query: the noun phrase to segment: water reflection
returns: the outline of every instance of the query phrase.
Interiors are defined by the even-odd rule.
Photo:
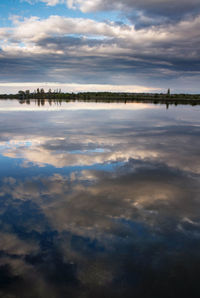
[[[200,132],[199,107],[180,107],[172,108],[168,111],[162,106],[156,108],[152,105],[136,105],[131,110],[103,104],[95,110],[93,104],[84,106],[78,103],[72,103],[73,107],[63,105],[48,112],[44,110],[26,110],[16,102],[12,108],[8,103],[2,103],[0,122],[0,159],[1,165],[0,178],[0,297],[110,297],[195,297],[199,297],[200,291],[198,279],[200,271],[200,218],[199,214],[200,202],[199,194],[200,190],[199,178],[200,166],[199,138]]]

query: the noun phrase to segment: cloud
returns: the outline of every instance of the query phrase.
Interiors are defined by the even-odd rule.
[[[128,15],[135,13],[136,16],[138,12],[151,16],[156,16],[167,17],[172,19],[177,17],[178,18],[192,14],[198,14],[200,11],[199,0],[192,0],[188,2],[187,0],[178,1],[166,0],[114,0],[65,0],[34,0],[31,2],[39,2],[39,1],[47,3],[47,5],[52,6],[59,4],[66,3],[69,9],[79,9],[85,13],[89,12],[106,11],[122,11]]]
[[[125,25],[112,22],[100,22],[89,19],[81,19],[52,16],[44,20],[34,17],[22,20],[14,18],[13,28],[1,28],[0,34],[2,40],[0,56],[0,64],[2,71],[0,78],[1,82],[17,82],[21,81],[36,82],[45,80],[50,82],[86,84],[90,81],[90,84],[132,85],[143,85],[150,89],[167,87],[184,86],[190,88],[196,86],[199,76],[199,39],[198,35],[200,24],[200,18],[188,19],[180,22],[175,25],[171,24],[136,30],[133,25]]]
[[[64,1],[56,0],[44,0],[42,1],[48,4],[46,5],[53,6],[54,6],[58,4],[63,2]]]
[[[193,17],[199,14],[200,10],[199,0],[193,0],[188,2],[187,0],[180,1],[164,0],[141,0],[143,1],[135,0],[94,0],[40,0],[50,6],[66,3],[69,9],[76,10],[80,10],[84,13],[98,12],[102,11],[117,12],[122,15],[126,17],[134,23],[138,28],[141,27],[150,26],[172,22],[173,23],[185,18],[189,16]]]
[[[28,3],[33,5],[34,4],[40,2],[46,3],[47,6],[54,6],[61,3],[64,3],[64,0],[20,0],[24,2],[28,2]]]
[[[141,0],[143,1],[135,0],[127,0],[123,1],[119,0],[102,0],[86,0],[68,0],[67,3],[69,8],[74,9],[79,9],[85,13],[89,12],[104,11],[116,11],[120,12],[130,19],[134,23],[141,27],[148,26],[170,22],[174,22],[182,19],[189,16],[194,16],[199,14],[200,10],[199,0],[193,0],[188,2],[187,0],[182,1],[162,0]]]

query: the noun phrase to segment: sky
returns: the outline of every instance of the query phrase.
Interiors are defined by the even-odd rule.
[[[64,91],[74,92],[85,91],[150,92],[166,92],[169,87],[173,93],[200,93],[200,0],[75,0],[0,0],[0,93],[10,93],[28,89],[34,90],[38,87],[42,87],[46,90],[60,88]]]

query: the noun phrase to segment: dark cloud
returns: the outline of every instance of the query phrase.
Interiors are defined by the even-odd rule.
[[[199,76],[199,17],[185,20],[175,24],[166,24],[162,26],[157,25],[151,28],[136,30],[133,26],[116,23],[97,22],[87,19],[74,19],[52,16],[44,20],[30,18],[20,22],[18,21],[5,40],[6,28],[2,33],[2,38],[5,39],[0,56],[0,66],[2,70],[0,77],[1,82],[32,82],[45,81],[51,82],[93,84],[125,84],[144,85],[154,87],[168,87],[170,83],[179,88],[189,80],[191,88],[196,87]]]
[[[162,0],[158,1],[154,0],[144,0],[140,1],[136,0],[127,0],[123,1],[119,0],[115,1],[111,0],[107,1],[101,1],[95,0],[91,3],[83,0],[74,0],[67,3],[72,2],[74,8],[80,9],[84,12],[95,11],[119,11],[127,17],[133,21],[133,23],[140,27],[166,23],[171,22],[176,22],[189,16],[193,17],[199,14],[200,10],[199,0],[193,0],[188,2],[187,0],[182,1]]]
[[[0,64],[2,71],[0,78],[2,82],[43,82],[45,76],[45,81],[51,82],[70,83],[77,83],[88,84],[107,84],[109,79],[109,84],[129,84],[134,83],[134,85],[141,83],[158,88],[166,88],[171,84],[175,85],[175,82],[181,78],[185,81],[186,86],[190,87],[192,83],[187,84],[188,80],[192,81],[194,77],[194,84],[198,80],[199,74],[199,62],[198,58],[185,60],[182,58],[166,58],[161,56],[156,58],[152,55],[127,55],[122,58],[119,54],[108,57],[91,56],[77,57],[73,57],[70,52],[65,55],[43,55],[20,57],[9,57],[0,59]],[[181,81],[178,87],[181,91]],[[58,44],[52,46],[58,48]]]

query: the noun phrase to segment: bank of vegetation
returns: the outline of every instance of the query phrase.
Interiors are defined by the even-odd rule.
[[[166,93],[126,93],[104,92],[95,92],[73,93],[67,93],[60,90],[56,90],[52,91],[50,88],[47,93],[42,89],[38,89],[31,93],[29,89],[24,91],[20,90],[17,94],[0,94],[0,99],[18,99],[21,103],[25,103],[29,104],[30,100],[36,100],[39,104],[43,105],[47,100],[50,104],[53,102],[71,101],[75,100],[84,101],[91,102],[89,101],[102,102],[138,102],[159,104],[163,103],[167,105],[174,104],[185,104],[200,105],[200,94],[170,94],[170,90]]]

